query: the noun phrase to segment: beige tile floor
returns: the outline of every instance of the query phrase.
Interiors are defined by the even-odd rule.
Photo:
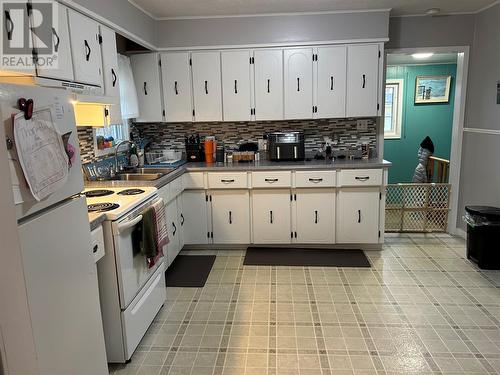
[[[112,374],[171,375],[249,375],[378,374],[500,374],[500,271],[482,271],[466,260],[464,240],[445,235],[389,235],[383,250],[366,252],[373,267],[369,269],[306,267],[259,267],[242,265],[244,251],[216,251],[217,259],[204,288],[168,288],[168,302],[160,312],[128,365],[114,365],[109,368]]]

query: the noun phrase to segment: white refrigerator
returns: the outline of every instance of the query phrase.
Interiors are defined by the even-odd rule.
[[[84,188],[76,127],[70,94],[66,90],[14,85],[0,85],[0,113],[7,139],[0,141],[7,142],[18,225],[26,287],[40,375],[71,375],[108,374],[107,362],[99,301],[97,273],[92,254],[91,239],[85,197],[80,195]],[[61,135],[70,133],[68,143],[72,145],[75,153],[66,183],[58,190],[39,202],[34,199],[25,180],[19,163],[12,126],[12,115],[17,112],[19,98],[33,99],[34,109],[51,106],[55,114],[55,127]]]

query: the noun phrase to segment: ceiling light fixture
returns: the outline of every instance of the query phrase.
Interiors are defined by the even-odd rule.
[[[433,56],[435,54],[433,53],[415,53],[411,56],[415,59],[419,59],[419,60],[423,59],[427,59]]]
[[[427,9],[426,12],[427,15],[431,15],[431,16],[439,14],[441,11],[441,9],[439,8],[429,8],[431,9]]]

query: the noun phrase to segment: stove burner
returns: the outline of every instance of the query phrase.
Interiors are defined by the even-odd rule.
[[[144,193],[145,191],[141,189],[128,189],[121,191],[116,194],[123,195],[127,195],[125,196],[132,195],[136,195]]]
[[[90,204],[86,207],[88,207],[88,212],[104,212],[116,209],[120,207],[118,204],[105,202],[106,203],[100,203]]]
[[[101,190],[91,190],[84,193],[86,197],[90,197],[88,198],[95,197],[100,197],[110,195],[114,193],[113,191],[109,190],[99,189]]]

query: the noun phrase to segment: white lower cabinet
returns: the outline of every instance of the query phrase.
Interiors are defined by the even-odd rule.
[[[212,230],[211,237],[213,237],[213,243],[218,244],[246,244],[250,243],[250,215],[249,194],[248,190],[218,190],[210,192],[212,216]]]
[[[166,256],[167,264],[167,268],[171,264],[180,251],[179,228],[179,222],[177,208],[177,200],[175,199],[169,202],[166,206],[167,234],[168,232],[169,242],[167,246],[167,252]]]
[[[184,235],[184,226],[185,222],[183,210],[183,198],[182,194],[177,196],[176,200],[177,206],[177,219],[179,224],[177,230],[178,228],[179,240],[179,251],[181,251],[185,244]]]
[[[380,187],[369,187],[365,188],[339,188],[337,195],[337,229],[336,234],[338,243],[378,243],[379,237],[380,192]]]
[[[312,243],[331,244],[335,243],[335,200],[336,196],[334,188],[319,188],[317,189],[297,189],[294,195],[294,199],[296,206],[296,243]]]
[[[258,244],[287,243],[291,243],[291,197],[289,189],[265,189],[261,190],[254,190],[252,193],[252,215],[253,243]]]
[[[205,190],[185,190],[182,195],[182,215],[183,241],[185,245],[198,244],[207,244],[209,239],[208,233],[209,233],[208,211]]]

